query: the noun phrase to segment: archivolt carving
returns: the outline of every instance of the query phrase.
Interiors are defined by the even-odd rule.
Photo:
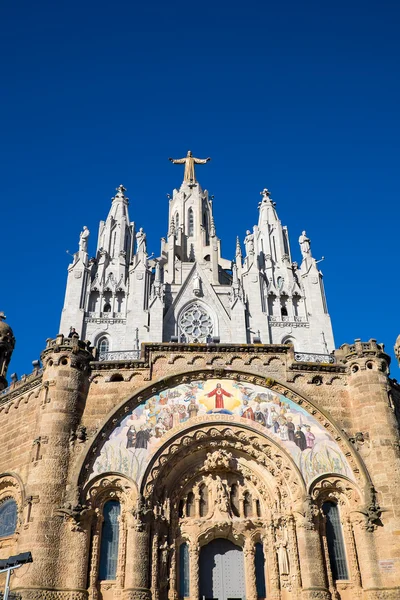
[[[97,511],[101,510],[105,502],[111,498],[116,498],[124,505],[125,509],[133,511],[137,503],[138,493],[135,484],[123,476],[110,474],[105,476],[101,476],[91,481],[83,491],[84,504],[87,508],[92,509]]]
[[[360,506],[361,498],[360,492],[352,482],[346,479],[335,476],[330,477],[324,477],[313,484],[310,491],[311,496],[318,506],[322,506],[325,501],[333,500],[339,503],[342,507],[355,509],[356,507]]]
[[[163,488],[170,473],[179,465],[179,469],[189,454],[201,453],[202,458],[199,465],[191,465],[187,472],[183,474],[181,470],[178,484],[175,488],[176,494],[200,471],[204,472],[204,459],[211,469],[227,470],[234,467],[234,463],[240,455],[253,459],[258,465],[258,469],[262,468],[269,472],[274,478],[274,487],[280,485],[282,502],[293,501],[304,493],[304,483],[293,462],[279,450],[260,435],[244,430],[238,426],[227,427],[211,425],[187,432],[173,442],[163,448],[150,465],[143,481],[143,494],[149,499]],[[253,478],[263,490],[262,478],[245,466],[236,464],[236,470],[242,473],[245,478]],[[194,446],[192,453],[188,453],[188,446]],[[265,488],[264,495],[268,493]]]

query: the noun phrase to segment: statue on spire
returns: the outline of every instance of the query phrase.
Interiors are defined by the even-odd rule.
[[[186,157],[180,159],[176,159],[170,158],[168,159],[174,164],[185,164],[184,175],[184,182],[193,183],[197,181],[195,175],[195,164],[205,164],[212,159],[209,157],[205,159],[200,159],[192,156],[192,152],[189,150]]]
[[[88,238],[90,234],[90,233],[87,226],[83,226],[83,230],[80,234],[79,243],[79,250],[83,252],[87,252],[88,246]]]
[[[307,258],[311,257],[311,250],[310,239],[306,236],[306,231],[302,231],[302,233],[300,237],[299,238],[299,243],[301,251],[302,256],[304,259]]]

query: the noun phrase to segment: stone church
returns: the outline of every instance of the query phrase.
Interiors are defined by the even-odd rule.
[[[0,559],[29,550],[34,560],[10,576],[13,597],[30,600],[392,600],[400,599],[400,386],[389,375],[390,358],[374,339],[335,346],[322,277],[305,230],[299,237],[299,249],[292,254],[287,227],[282,225],[268,189],[261,191],[257,224],[237,241],[234,261],[224,258],[213,215],[213,197],[197,182],[195,167],[208,161],[188,154],[170,162],[184,165],[184,180],[169,198],[168,222],[158,257],[148,251],[145,231],[130,220],[125,187],[119,186],[105,221],[100,221],[96,253],[89,257],[89,229],[84,226],[68,274],[59,335],[49,340],[31,374],[5,380],[15,341],[11,327],[0,318]],[[400,338],[395,351],[400,358]]]

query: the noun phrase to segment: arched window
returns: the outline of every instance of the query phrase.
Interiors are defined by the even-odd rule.
[[[188,213],[188,235],[189,237],[194,235],[194,218],[193,209],[191,208],[189,208]]]
[[[339,511],[337,504],[333,502],[325,502],[322,507],[323,512],[326,518],[326,535],[329,557],[333,580],[348,580],[348,573],[345,550]]]
[[[5,537],[14,534],[17,524],[17,505],[15,500],[9,498],[0,504],[0,537]]]
[[[186,505],[186,516],[189,517],[194,517],[195,515],[195,501],[193,492],[189,492],[187,496]]]
[[[119,526],[120,506],[119,501],[111,500],[105,503],[103,510],[103,515],[104,519],[103,523],[101,539],[99,574],[99,580],[116,580],[118,556],[119,534]]]
[[[188,545],[186,542],[180,545],[179,552],[179,598],[189,597],[189,552]]]
[[[239,493],[239,489],[237,484],[233,484],[231,488],[230,494],[230,498],[232,511],[235,516],[240,516],[240,510]]]
[[[244,496],[243,504],[244,512],[244,517],[248,517],[252,516],[252,508],[251,497],[249,493],[245,491]]]
[[[256,578],[257,598],[262,599],[266,598],[265,570],[265,562],[263,546],[260,542],[255,545],[255,566]]]
[[[202,485],[200,488],[199,492],[200,498],[200,517],[204,517],[208,514],[209,506],[208,490],[206,486]]]
[[[108,302],[106,302],[103,309],[103,312],[111,312],[111,304]]]
[[[107,337],[103,337],[99,340],[98,345],[98,349],[100,353],[107,352],[109,351],[109,341]]]

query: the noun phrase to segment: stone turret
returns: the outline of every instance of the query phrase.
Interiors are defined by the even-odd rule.
[[[19,586],[24,590],[38,587],[49,588],[57,586],[60,576],[65,575],[74,559],[73,557],[66,561],[60,544],[65,535],[61,534],[59,541],[55,535],[64,526],[58,512],[63,509],[65,501],[65,490],[71,458],[76,440],[85,436],[85,430],[79,425],[85,406],[89,385],[89,364],[93,356],[86,344],[75,338],[66,338],[59,334],[56,339],[47,339],[47,345],[41,356],[43,367],[43,376],[40,394],[41,409],[34,427],[35,447],[27,483],[27,495],[37,498],[34,519],[26,533],[30,537],[29,545],[25,541],[23,530],[20,542],[22,548],[31,550],[34,557],[33,565],[19,581]]]
[[[399,527],[399,520],[396,508],[400,503],[400,475],[398,469],[389,471],[383,465],[398,465],[400,440],[397,420],[388,395],[388,378],[390,358],[385,352],[383,344],[378,344],[373,338],[366,343],[357,338],[353,344],[344,344],[334,353],[337,359],[348,366],[348,394],[351,399],[351,407],[346,420],[346,432],[351,440],[360,441],[357,445],[362,459],[369,472],[374,473],[373,486],[364,492],[367,500],[366,506],[360,508],[360,512],[353,516],[363,584],[366,589],[373,589],[382,584],[382,576],[376,568],[377,543],[384,545],[388,556],[394,555],[398,548],[398,541],[396,535],[384,539],[383,527],[379,527],[380,505],[385,510],[384,519],[388,529],[396,534]],[[387,573],[384,580],[386,585],[397,583],[393,574]]]
[[[10,362],[12,354],[15,344],[15,338],[13,332],[11,328],[5,321],[6,317],[3,312],[0,312],[0,390],[1,390],[7,387],[7,382],[6,378],[8,366]]]

